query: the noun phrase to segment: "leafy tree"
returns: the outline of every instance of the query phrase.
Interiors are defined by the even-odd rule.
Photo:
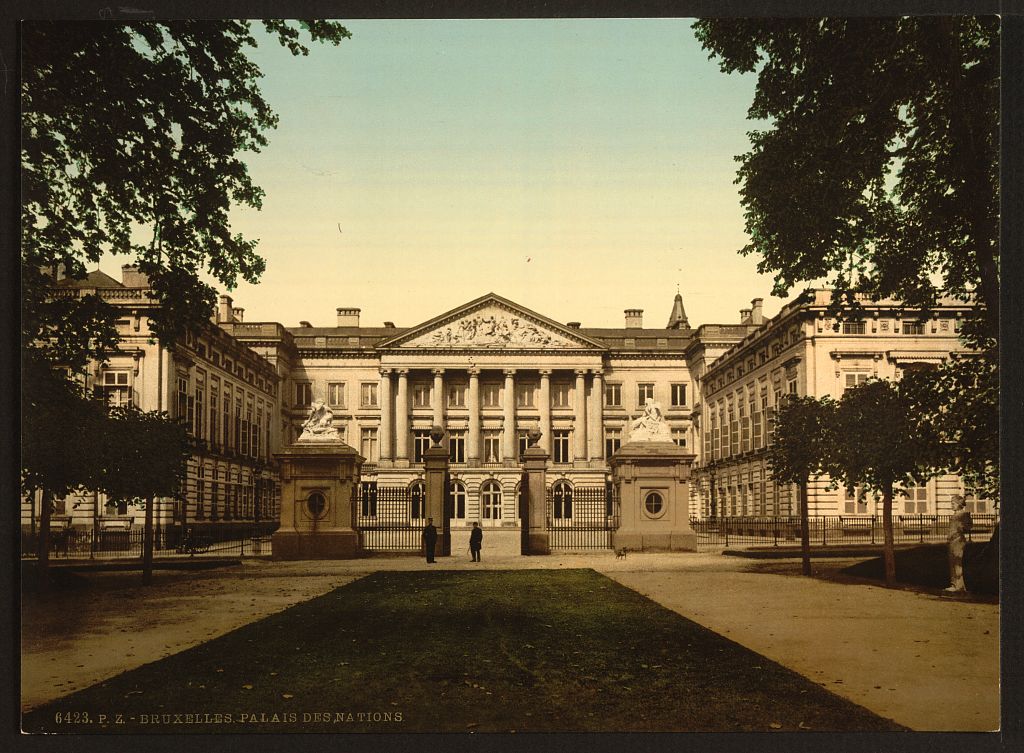
[[[738,176],[750,242],[740,253],[760,255],[759,271],[775,273],[775,294],[784,295],[796,284],[829,277],[839,305],[856,309],[853,292],[902,300],[910,307],[928,309],[940,294],[976,300],[983,306],[987,334],[996,337],[999,315],[998,232],[999,22],[997,17],[920,16],[899,18],[828,18],[706,19],[694,23],[697,38],[726,73],[757,71],[758,81],[749,116],[765,125],[751,133],[751,151],[737,158],[741,165]]]
[[[811,575],[807,487],[810,477],[820,472],[825,465],[829,451],[828,440],[830,436],[828,429],[836,409],[835,402],[828,397],[820,399],[789,395],[780,407],[774,419],[774,440],[767,452],[773,478],[781,483],[795,483],[798,488],[801,529],[802,570],[804,575]]]
[[[152,579],[153,547],[153,514],[155,497],[182,497],[187,461],[193,448],[185,424],[170,419],[165,412],[143,412],[132,406],[111,408],[107,429],[108,434],[101,446],[99,490],[104,492],[113,500],[145,500],[143,551],[143,584],[149,584]]]
[[[232,204],[260,208],[264,192],[252,182],[241,154],[267,145],[266,132],[278,123],[256,84],[262,73],[245,53],[258,42],[248,21],[191,21],[116,23],[31,21],[22,25],[22,175],[21,250],[23,378],[26,384],[23,478],[25,490],[42,489],[45,498],[40,547],[45,547],[51,497],[79,487],[96,488],[95,464],[79,461],[115,432],[109,426],[96,428],[107,416],[97,412],[75,382],[91,361],[100,360],[117,344],[116,310],[96,295],[68,298],[52,294],[55,270],[78,279],[105,254],[125,254],[149,277],[157,306],[152,315],[153,330],[164,346],[206,323],[215,301],[215,290],[199,278],[204,269],[230,290],[240,277],[256,283],[265,264],[256,253],[256,242],[231,232],[227,214]],[[301,38],[337,45],[350,34],[341,24],[323,21],[294,22],[260,21],[267,32],[296,55],[309,54]],[[59,425],[60,435],[46,434]]]
[[[862,491],[882,494],[883,505],[885,577],[887,586],[895,584],[895,562],[892,512],[893,498],[898,486],[909,481],[921,483],[936,473],[936,459],[943,451],[938,433],[917,420],[911,400],[899,384],[884,380],[871,380],[845,391],[837,406],[829,426],[829,452],[823,467],[833,480],[843,483],[852,494],[856,486],[862,486]]]
[[[31,363],[38,355],[29,352],[22,388],[22,409],[23,431],[21,450],[22,492],[31,498],[41,491],[40,522],[37,540],[37,577],[40,590],[45,590],[48,584],[49,553],[51,544],[50,525],[55,500],[82,488],[95,488],[101,476],[98,448],[106,418],[102,406],[85,398],[79,386],[52,369]]]

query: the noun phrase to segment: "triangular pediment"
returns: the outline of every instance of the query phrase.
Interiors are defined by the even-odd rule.
[[[410,329],[398,336],[379,344],[377,348],[474,350],[603,349],[603,344],[586,337],[574,330],[494,294],[489,294]]]

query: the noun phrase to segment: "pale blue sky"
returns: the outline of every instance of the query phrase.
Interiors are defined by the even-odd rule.
[[[689,20],[655,20],[343,21],[354,36],[337,47],[315,46],[308,57],[294,57],[273,42],[252,53],[266,75],[260,87],[281,121],[264,152],[248,158],[254,180],[268,192],[262,212],[236,211],[235,229],[258,239],[268,267],[260,286],[241,285],[233,294],[248,319],[332,325],[336,306],[362,307],[364,324],[410,326],[491,290],[560,321],[579,320],[586,326],[621,326],[624,308],[644,308],[647,326],[665,326],[678,282],[692,324],[735,321],[753,296],[765,296],[767,313],[775,313],[781,302],[769,297],[770,279],[756,273],[756,260],[735,253],[745,242],[733,158],[746,150],[754,77],[722,74],[694,40]]]

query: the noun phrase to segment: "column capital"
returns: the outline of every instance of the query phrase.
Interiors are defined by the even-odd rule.
[[[601,368],[595,368],[590,370],[592,374],[595,378],[603,378],[604,370],[602,366]]]
[[[467,368],[468,374],[472,377],[478,377],[481,373],[481,368],[477,366],[472,366]]]
[[[444,368],[435,368],[431,370],[434,376],[442,376],[446,373]]]
[[[503,374],[507,377],[511,377],[515,376],[516,372],[516,369],[512,368],[505,368],[507,369],[503,369]]]
[[[539,369],[539,374],[543,377],[550,377],[552,374],[552,369]]]
[[[398,368],[394,371],[401,377],[406,377],[409,373],[410,369],[406,368]]]
[[[585,377],[588,372],[588,369],[582,368],[578,368],[574,370],[574,372],[578,379],[580,377]]]
[[[379,369],[380,376],[385,377],[390,376],[392,372],[392,368],[385,368],[383,367]]]

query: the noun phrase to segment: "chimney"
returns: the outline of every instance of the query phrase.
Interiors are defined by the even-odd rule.
[[[140,272],[138,265],[126,264],[122,266],[122,284],[126,287],[133,288],[150,287],[148,276]]]
[[[575,321],[571,321],[573,322],[567,322],[566,325],[569,328],[578,330],[581,326],[581,322]]]
[[[643,309],[624,309],[625,319],[625,328],[642,328],[642,319]]]
[[[312,328],[312,326],[310,322],[306,321],[300,321],[299,324],[301,328]]]
[[[217,319],[218,323],[229,323],[233,321],[232,312],[232,298],[227,295],[221,295],[219,298],[219,309]]]
[[[337,308],[337,327],[359,327],[359,321],[361,308]]]
[[[395,326],[394,322],[389,321],[385,321],[384,323],[384,327],[388,329],[393,329],[396,327]]]
[[[747,308],[740,310],[740,324],[746,324],[751,323],[750,321],[752,309]]]
[[[244,313],[245,309],[240,307],[236,307],[232,309],[233,318],[235,322],[242,323],[244,319]]]
[[[751,324],[760,325],[764,323],[764,319],[762,311],[763,298],[754,298],[751,302],[752,306],[751,317]]]

